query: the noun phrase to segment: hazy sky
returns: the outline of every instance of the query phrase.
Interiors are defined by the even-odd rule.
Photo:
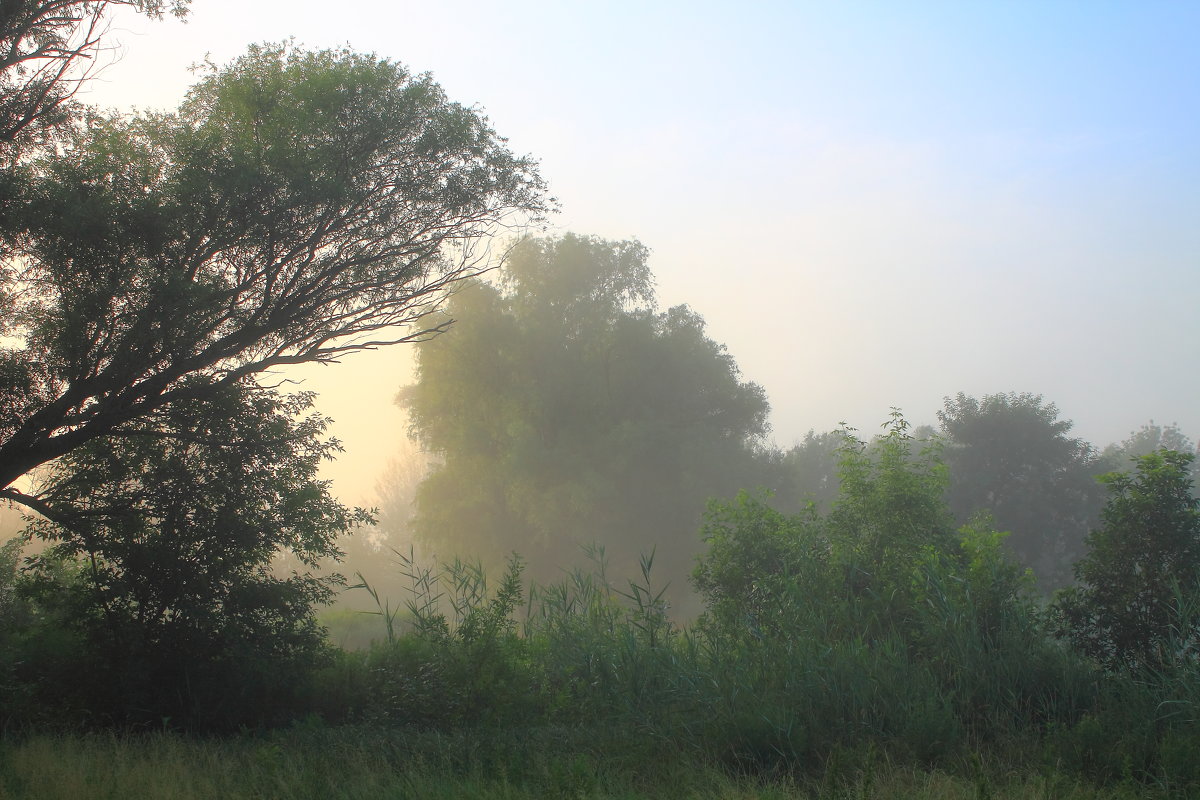
[[[915,422],[931,422],[945,395],[1022,391],[1041,393],[1076,423],[1075,433],[1104,446],[1151,419],[1200,433],[1200,2],[1087,2],[625,3],[344,0],[194,0],[188,24],[121,16],[112,30],[123,49],[86,98],[104,106],[174,107],[193,78],[186,68],[209,54],[218,64],[238,56],[248,43],[293,37],[306,46],[352,45],[433,73],[452,99],[482,108],[515,151],[535,155],[562,206],[554,230],[642,240],[650,247],[662,306],[688,303],[707,319],[711,337],[726,344],[748,378],[763,384],[772,403],[774,438],[785,447],[811,428],[829,430],[844,420],[870,433],[898,405]],[[347,501],[369,501],[375,479],[404,430],[391,398],[408,376],[406,350],[354,356],[309,378],[348,450],[331,474]]]

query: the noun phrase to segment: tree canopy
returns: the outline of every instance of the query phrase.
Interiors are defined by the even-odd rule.
[[[449,100],[428,75],[415,75],[393,62],[345,50],[309,52],[283,45],[257,46],[225,68],[215,68],[194,87],[177,113],[78,117],[61,143],[4,170],[0,222],[3,333],[20,343],[0,350],[0,484],[6,497],[21,500],[12,480],[94,438],[135,429],[140,419],[171,403],[202,397],[275,366],[309,361],[331,362],[352,351],[421,338],[448,325],[447,317],[421,325],[452,284],[483,267],[478,242],[500,224],[539,215],[547,205],[534,162],[512,154],[479,113]]]
[[[1012,393],[988,395],[980,399],[961,394],[947,400],[938,415],[946,442],[945,459],[950,479],[947,496],[951,512],[963,523],[982,510],[990,512],[998,529],[1012,533],[1007,542],[1023,565],[1033,568],[1043,588],[1056,588],[1070,582],[1070,565],[1084,553],[1084,539],[1097,520],[1104,493],[1094,480],[1097,471],[1096,453],[1088,442],[1070,436],[1071,421],[1059,419],[1059,409],[1038,395]]]
[[[681,579],[700,544],[696,533],[706,498],[756,484],[754,452],[766,430],[767,403],[761,387],[743,380],[726,348],[706,337],[703,319],[684,305],[656,312],[647,250],[642,244],[568,235],[559,239],[526,240],[512,252],[495,283],[477,282],[455,295],[446,313],[458,319],[449,333],[418,345],[417,382],[400,393],[421,442],[444,459],[418,489],[415,526],[419,538],[443,552],[449,550],[498,563],[514,548],[530,561],[531,575],[543,577],[578,559],[580,546],[604,542],[628,564],[658,546],[657,568]]]
[[[1160,425],[1151,420],[1129,435],[1124,441],[1111,444],[1104,448],[1101,455],[1105,466],[1112,471],[1122,471],[1127,469],[1141,457],[1164,449],[1192,455],[1200,454],[1198,447],[1176,424]],[[1193,458],[1188,468],[1194,492],[1200,491],[1200,464]]]
[[[1056,599],[1053,615],[1060,633],[1086,654],[1109,667],[1157,668],[1184,660],[1194,661],[1200,649],[1200,611],[1196,600],[1200,582],[1200,502],[1193,494],[1191,468],[1195,454],[1162,449],[1135,458],[1132,469],[1107,474],[1102,478],[1110,493],[1101,524],[1088,538],[1089,552],[1074,568],[1079,585],[1065,589]]]
[[[180,18],[186,14],[190,0],[6,0],[0,6],[0,156],[11,158],[17,156],[23,147],[68,123],[80,109],[73,107],[72,98],[79,87],[95,70],[109,10],[121,6],[131,7],[154,18],[160,17],[167,9]]]
[[[181,723],[227,724],[254,720],[251,705],[267,690],[272,676],[311,660],[322,646],[312,607],[329,600],[340,579],[311,573],[319,559],[337,555],[336,538],[369,518],[364,512],[340,505],[316,476],[320,462],[337,450],[337,442],[322,438],[327,419],[309,414],[311,393],[287,397],[245,385],[230,385],[217,396],[173,404],[152,416],[137,433],[93,440],[69,452],[53,466],[35,502],[44,515],[27,532],[50,546],[30,559],[23,581],[51,625],[78,636],[80,674],[65,676],[57,683],[37,674],[48,665],[31,663],[24,678],[109,718],[137,722],[170,717]],[[279,556],[291,557],[290,570],[280,570]]]

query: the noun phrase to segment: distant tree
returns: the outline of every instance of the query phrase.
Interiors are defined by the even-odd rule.
[[[412,414],[414,434],[442,461],[418,489],[415,529],[420,540],[436,550],[467,554],[497,565],[514,549],[528,560],[531,575],[544,580],[578,559],[580,545],[607,543],[616,568],[632,568],[639,554],[657,548],[656,568],[682,581],[699,546],[697,532],[706,499],[759,483],[756,451],[766,430],[767,401],[760,386],[742,380],[727,350],[707,337],[703,320],[684,305],[656,313],[646,248],[640,244],[568,235],[558,239],[527,240],[514,250],[494,284],[476,283],[455,295],[446,313],[458,319],[453,331],[418,346],[417,382],[400,393],[401,402]]]
[[[1102,451],[1102,459],[1107,468],[1112,471],[1126,470],[1132,461],[1139,457],[1164,449],[1185,453],[1197,454],[1198,448],[1194,441],[1189,437],[1175,424],[1163,426],[1155,423],[1151,420],[1120,443],[1111,444]],[[1200,489],[1200,462],[1193,460],[1189,468],[1189,475],[1195,490]]]
[[[1085,536],[1097,521],[1104,494],[1093,478],[1099,472],[1096,455],[1089,442],[1068,436],[1073,423],[1059,419],[1058,407],[1033,394],[994,394],[978,399],[961,394],[947,400],[938,415],[946,442],[944,460],[949,470],[948,503],[958,522],[964,523],[980,511],[990,512],[998,529],[1012,533],[1007,541],[1020,563],[1033,569],[1043,590],[1064,586],[1070,579],[1070,565],[1083,554]]]
[[[819,509],[828,510],[838,494],[839,484],[838,473],[839,455],[844,439],[839,431],[820,433],[810,430],[801,441],[779,454],[779,471],[778,488],[771,504],[786,513],[796,513],[810,502],[815,504]]]
[[[406,596],[412,586],[411,580],[405,572],[401,558],[412,556],[422,563],[427,561],[424,551],[416,546],[412,522],[415,512],[415,494],[420,483],[433,467],[434,461],[412,439],[404,438],[399,442],[395,453],[375,485],[375,524],[369,528],[355,530],[341,539],[338,544],[344,554],[339,563],[330,562],[329,568],[341,571],[355,584],[365,581],[380,598],[393,600]],[[377,610],[376,601],[367,590],[342,591],[334,602],[339,609],[372,612]]]
[[[121,436],[173,403],[219,395],[228,386],[284,364],[336,361],[349,352],[423,338],[449,324],[449,317],[422,324],[450,287],[482,266],[475,245],[515,214],[537,216],[545,207],[543,186],[531,160],[514,156],[479,113],[449,101],[428,75],[414,76],[393,62],[345,51],[306,52],[289,46],[258,46],[228,67],[214,70],[192,89],[177,114],[92,115],[72,126],[60,145],[0,171],[4,191],[0,221],[0,331],[11,344],[0,350],[0,497],[27,502],[12,481],[98,437]]]
[[[320,559],[337,555],[336,538],[369,518],[363,511],[342,506],[316,476],[320,462],[336,451],[337,442],[321,439],[327,421],[319,416],[300,417],[312,405],[311,393],[285,397],[235,383],[203,401],[175,403],[119,436],[78,446],[54,465],[35,505],[45,516],[33,522],[27,533],[50,544],[26,567],[25,588],[52,627],[79,635],[81,652],[38,665],[40,673],[77,670],[51,689],[52,698],[85,707],[92,715],[124,722],[158,721],[167,715],[180,724],[218,725],[257,722],[267,696],[287,690],[278,682],[310,665],[323,648],[313,606],[328,601],[340,578],[311,573]],[[289,574],[277,574],[276,558],[291,557]]]
[[[1060,591],[1052,608],[1059,632],[1085,653],[1109,667],[1158,667],[1179,659],[1193,659],[1200,654],[1200,544],[1200,502],[1194,497],[1190,471],[1195,455],[1164,449],[1135,458],[1133,471],[1113,472],[1102,477],[1111,494],[1103,513],[1103,524],[1087,538],[1090,550],[1074,569],[1080,585]]]
[[[415,512],[415,500],[418,486],[436,465],[436,459],[411,438],[405,438],[399,445],[395,455],[390,459],[385,471],[376,482],[375,489],[378,500],[378,509],[376,531],[379,544],[392,546],[406,546],[412,542],[412,522]]]

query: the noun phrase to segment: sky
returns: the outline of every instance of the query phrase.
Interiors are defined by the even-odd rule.
[[[746,378],[763,385],[772,404],[772,437],[781,447],[845,421],[870,435],[897,406],[915,423],[932,423],[946,396],[1016,391],[1041,394],[1075,424],[1074,433],[1103,447],[1153,419],[1200,437],[1200,3],[1186,2],[695,2],[405,2],[393,0],[194,0],[188,20],[152,22],[127,13],[115,18],[108,42],[120,45],[83,99],[105,107],[174,108],[194,79],[190,64],[233,60],[251,43],[291,38],[308,47],[353,46],[431,73],[453,100],[481,109],[515,152],[535,156],[561,207],[549,230],[640,240],[650,247],[661,307],[687,303],[707,320],[709,336],[727,346]],[[320,397],[346,452],[328,471],[344,501],[372,503],[375,480],[402,446],[406,422],[391,398],[410,377],[410,348],[349,356],[342,364],[297,373]]]

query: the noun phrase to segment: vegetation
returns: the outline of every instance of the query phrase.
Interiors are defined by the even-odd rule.
[[[156,19],[168,10],[176,16],[185,16],[191,0],[13,0],[0,9],[0,154],[6,159],[17,156],[67,128],[82,109],[73,101],[76,91],[92,73],[95,57],[101,48],[101,39],[107,31],[110,10],[125,5]]]
[[[185,12],[188,1],[16,0],[0,9],[0,487],[0,498],[35,515],[23,535],[42,544],[14,579],[12,551],[3,556],[3,641],[11,648],[0,661],[0,720],[99,725],[162,723],[207,729],[272,720],[328,652],[314,613],[342,581],[313,572],[320,561],[338,557],[336,539],[370,518],[335,501],[315,471],[339,446],[320,440],[326,421],[304,416],[312,396],[284,396],[267,372],[282,365],[334,361],[348,353],[421,338],[441,330],[442,323],[421,324],[454,284],[486,268],[486,239],[507,221],[536,219],[549,205],[533,161],[513,155],[481,114],[448,100],[436,83],[389,61],[344,50],[308,52],[290,45],[261,45],[226,67],[210,66],[176,113],[103,114],[71,100],[104,31],[110,6],[128,5],[152,16]]]
[[[699,547],[695,535],[707,497],[733,495],[740,487],[760,484],[764,476],[756,457],[766,431],[767,402],[762,387],[741,380],[732,356],[705,335],[704,320],[684,305],[657,313],[647,249],[637,242],[612,242],[569,234],[559,239],[526,240],[513,249],[494,283],[476,283],[455,295],[445,312],[459,321],[449,333],[418,345],[417,381],[400,393],[418,439],[441,460],[419,487],[413,528],[419,542],[497,567],[514,548],[521,551],[536,578],[545,580],[576,560],[581,544],[606,542],[623,570],[635,569],[637,552],[656,550],[659,570],[681,588]]]
[[[1194,454],[1161,450],[1135,458],[1133,473],[1114,472],[1102,477],[1112,494],[1103,515],[1104,524],[1089,536],[1090,551],[1075,567],[1079,584],[1061,592],[1054,607],[1062,633],[1070,638],[1078,649],[1110,668],[1169,668],[1179,662],[1194,661],[1200,653],[1200,504],[1195,497],[1190,472]]]
[[[213,728],[244,721],[248,711],[269,701],[277,706],[306,668],[323,656],[323,634],[315,623],[314,606],[327,602],[342,582],[339,575],[314,576],[318,560],[336,554],[336,538],[370,519],[364,511],[342,507],[315,476],[320,463],[337,445],[320,438],[327,421],[317,416],[297,417],[312,404],[311,394],[285,398],[247,386],[233,386],[218,399],[171,405],[135,435],[82,445],[58,462],[37,497],[45,516],[31,523],[25,534],[49,545],[26,560],[21,589],[35,611],[29,635],[62,639],[51,651],[31,653],[17,673],[24,687],[39,687],[32,701],[58,707],[57,720],[81,712],[94,721],[129,724],[158,723],[166,717],[186,726]]]
[[[54,746],[44,734],[10,737],[1,777],[11,793],[67,791],[83,770],[114,786],[141,786],[158,769],[238,797],[271,786],[279,796],[372,796],[402,789],[495,796],[765,796],[788,797],[886,796],[899,790],[921,796],[1183,797],[1200,791],[1197,662],[1171,626],[1150,631],[1156,658],[1110,662],[1056,639],[1031,589],[1031,577],[1006,557],[1000,535],[983,518],[956,530],[942,496],[947,477],[936,448],[918,443],[897,414],[871,444],[843,431],[840,496],[831,510],[783,514],[751,495],[711,505],[704,530],[707,548],[693,576],[707,610],[695,624],[680,628],[668,616],[649,555],[633,581],[613,580],[602,550],[592,550],[593,565],[550,584],[526,584],[516,557],[494,585],[480,567],[457,560],[426,567],[404,560],[410,591],[401,603],[377,596],[385,634],[366,651],[337,653],[296,679],[297,692],[279,700],[293,722],[289,728],[221,740],[187,739],[169,734],[116,739],[72,734]],[[1110,478],[1109,528],[1131,519],[1129,505],[1175,497],[1174,519],[1194,523],[1185,458],[1167,451],[1143,458],[1138,474]],[[81,767],[36,773],[32,767],[50,746],[78,753]],[[1190,553],[1198,544],[1195,526],[1175,532],[1156,552]],[[246,770],[202,770],[213,757],[247,764]],[[244,718],[256,726],[273,719],[258,708]],[[1077,593],[1072,602],[1096,604],[1096,597]]]
[[[194,87],[176,114],[102,115],[91,112],[71,120],[57,146],[37,148],[2,169],[4,212],[0,217],[0,286],[7,346],[0,350],[0,496],[25,504],[28,499],[12,482],[91,440],[135,433],[147,417],[175,403],[206,399],[282,364],[335,361],[349,352],[422,338],[442,328],[442,322],[420,324],[454,284],[485,266],[480,241],[504,221],[544,210],[542,183],[531,161],[512,155],[480,114],[448,100],[438,85],[391,62],[346,51],[307,52],[290,46],[258,46],[226,68],[214,68]]]
[[[866,442],[850,429],[810,436],[785,453],[765,445],[767,400],[688,307],[657,311],[644,246],[577,236],[518,242],[494,283],[478,280],[480,239],[515,214],[538,216],[549,204],[532,161],[514,156],[478,113],[448,101],[432,81],[375,56],[261,45],[227,68],[212,68],[176,114],[102,115],[73,103],[80,67],[97,45],[107,2],[17,0],[0,11],[0,490],[30,513],[23,535],[0,548],[0,796],[443,797],[1200,797],[1200,514],[1191,441],[1175,428],[1149,426],[1099,457],[1039,395],[948,398],[938,434],[914,430],[898,411]],[[331,646],[315,615],[345,580],[320,568],[339,559],[338,541],[372,519],[334,499],[316,469],[339,450],[306,394],[289,396],[259,380],[267,369],[402,341],[421,341],[419,380],[401,396],[434,463],[416,491],[417,516],[388,508],[385,519],[463,555],[429,563],[396,552],[408,594],[390,598],[363,572],[354,588],[373,603],[373,641],[357,651]],[[698,613],[683,621],[665,585],[687,569]],[[1035,590],[1057,586],[1072,559],[1077,582],[1048,603]],[[128,2],[153,17],[188,3]],[[591,565],[556,574],[581,547]],[[1116,460],[1131,469],[1091,478]]]
[[[1000,529],[1010,532],[1009,545],[1021,563],[1033,568],[1046,592],[1069,584],[1072,565],[1084,554],[1086,534],[1097,524],[1105,494],[1094,478],[1106,470],[1093,446],[1082,440],[1070,437],[1071,421],[1059,419],[1059,409],[1038,395],[1010,393],[991,395],[978,399],[961,394],[947,401],[938,415],[946,442],[946,461],[952,476],[948,494],[949,505],[960,523],[982,510],[989,510]]]

